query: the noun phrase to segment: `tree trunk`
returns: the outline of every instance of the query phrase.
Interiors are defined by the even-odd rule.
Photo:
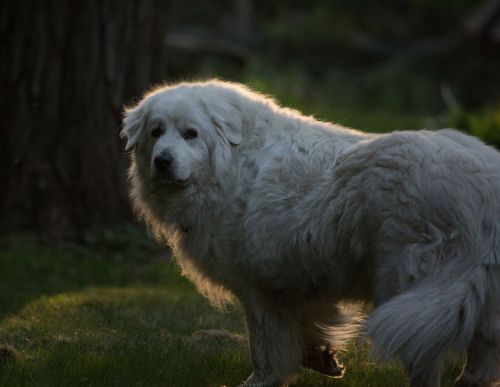
[[[0,144],[0,206],[1,212],[0,233],[24,230],[34,231],[45,237],[77,238],[90,229],[123,221],[130,218],[129,202],[126,191],[126,171],[127,159],[118,136],[122,107],[134,96],[140,95],[147,87],[165,77],[164,37],[166,32],[167,2],[160,0],[106,0],[102,1],[76,0],[69,1],[45,0],[9,1],[0,2],[0,42],[1,52],[0,73],[2,132]]]

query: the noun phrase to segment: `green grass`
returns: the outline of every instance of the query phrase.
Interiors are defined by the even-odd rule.
[[[107,253],[95,245],[91,247],[44,248],[25,243],[12,245],[0,251],[0,345],[10,345],[18,351],[16,360],[8,360],[0,356],[0,386],[207,386],[238,385],[252,370],[246,346],[241,340],[208,338],[198,338],[192,334],[200,330],[216,329],[244,335],[244,325],[240,310],[236,307],[228,313],[215,312],[210,306],[179,273],[177,268],[156,252],[154,256],[140,259]],[[367,348],[362,345],[353,345],[353,351],[343,354],[342,360],[349,370],[343,380],[333,380],[304,370],[292,380],[291,386],[405,386],[407,382],[399,366],[372,362],[367,355]],[[445,367],[445,386],[450,386],[459,369],[452,364]],[[152,254],[152,250],[145,249],[145,254]]]

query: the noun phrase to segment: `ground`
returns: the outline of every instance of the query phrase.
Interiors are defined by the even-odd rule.
[[[236,305],[226,313],[215,312],[205,299],[198,295],[192,285],[182,277],[165,250],[135,244],[130,247],[131,254],[127,254],[127,246],[114,247],[121,239],[103,247],[99,241],[83,246],[39,247],[30,241],[12,242],[3,245],[0,251],[0,386],[198,386],[235,386],[251,373],[251,365],[246,346],[244,323],[240,309]],[[340,355],[348,370],[343,380],[332,379],[304,370],[291,382],[290,386],[400,387],[408,384],[399,365],[385,364],[367,357],[367,345],[354,343],[349,351]],[[459,372],[457,362],[447,362],[443,386],[450,386]]]

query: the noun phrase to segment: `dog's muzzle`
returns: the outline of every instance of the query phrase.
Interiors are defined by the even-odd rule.
[[[166,182],[170,183],[185,184],[186,181],[178,178],[175,174],[174,162],[174,158],[169,151],[163,151],[153,159],[155,168],[154,175],[156,178],[164,180]]]
[[[157,171],[160,175],[166,177],[170,177],[172,169],[173,159],[172,155],[168,152],[164,151],[154,158],[154,164]]]
[[[172,155],[167,151],[163,151],[158,155],[154,158],[154,162],[155,172],[156,177],[163,178],[169,180],[174,180],[173,169],[173,163],[174,159]]]

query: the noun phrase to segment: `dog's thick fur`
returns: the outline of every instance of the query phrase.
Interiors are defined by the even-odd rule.
[[[352,330],[339,302],[370,301],[376,307],[364,326],[376,349],[388,357],[401,359],[414,386],[439,386],[439,363],[449,348],[468,351],[466,368],[456,384],[464,386],[497,386],[500,379],[500,153],[477,140],[453,130],[396,132],[388,134],[368,134],[308,118],[238,84],[214,81],[163,86],[147,94],[137,106],[126,110],[122,135],[128,139],[127,149],[133,149],[130,171],[133,201],[138,212],[157,234],[167,240],[185,274],[216,304],[221,304],[236,296],[245,310],[254,372],[245,383],[254,386],[269,386],[281,383],[302,364],[330,375],[341,375],[341,369],[331,355]],[[169,159],[166,166],[157,161],[163,157]]]

